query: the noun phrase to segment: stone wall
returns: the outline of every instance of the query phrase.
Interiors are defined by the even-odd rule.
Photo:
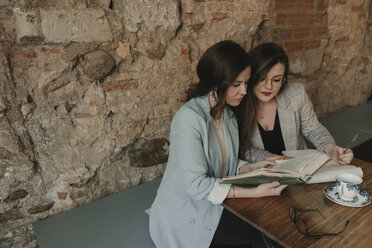
[[[291,81],[304,83],[319,116],[324,116],[340,109],[365,102],[371,93],[372,5],[370,0],[262,0],[141,0],[22,0],[18,1],[0,0],[0,232],[0,247],[37,247],[30,223],[162,176],[168,152],[170,124],[173,116],[182,103],[184,92],[190,83],[197,82],[195,68],[199,57],[211,44],[224,39],[234,39],[248,50],[252,45],[271,40],[280,44],[287,50],[291,60]]]

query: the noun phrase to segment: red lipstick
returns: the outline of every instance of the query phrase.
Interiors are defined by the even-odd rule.
[[[271,92],[261,92],[263,95],[268,96],[272,94]]]

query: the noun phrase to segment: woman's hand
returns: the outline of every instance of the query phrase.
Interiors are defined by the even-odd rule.
[[[271,168],[278,165],[275,161],[264,160],[251,164],[251,170],[255,170],[263,168]]]
[[[325,150],[326,153],[331,156],[332,159],[336,162],[340,164],[346,165],[351,163],[352,159],[353,159],[354,155],[351,149],[348,149],[344,154],[345,149],[334,144],[332,144],[328,146],[327,147]]]
[[[270,161],[275,162],[277,160],[283,160],[288,159],[288,157],[280,155],[275,155],[270,157],[269,157],[264,160],[266,161]]]
[[[239,174],[243,174],[248,172],[263,168],[271,168],[278,165],[276,162],[267,160],[263,160],[255,163],[246,163],[242,165],[239,169]]]
[[[284,188],[285,188],[289,185],[280,185],[280,183],[278,182],[272,182],[270,183],[261,184],[255,188],[254,189],[256,196],[256,197],[275,196],[279,196]]]

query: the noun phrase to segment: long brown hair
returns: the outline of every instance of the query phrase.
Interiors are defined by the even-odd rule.
[[[244,159],[244,153],[250,148],[250,142],[256,122],[256,110],[258,102],[253,90],[255,85],[263,78],[265,78],[269,70],[275,65],[279,63],[283,64],[285,68],[283,83],[279,92],[284,88],[287,82],[287,78],[289,71],[289,62],[288,57],[282,48],[274,43],[262,43],[250,51],[249,54],[252,60],[251,67],[251,76],[248,83],[247,94],[235,112],[236,112],[238,120],[240,145],[239,152],[240,157]]]
[[[187,96],[186,99],[187,101],[195,97],[207,95],[211,90],[215,90],[217,94],[217,101],[215,106],[210,111],[211,116],[214,118],[220,113],[221,113],[226,104],[225,95],[227,89],[244,69],[250,66],[250,61],[249,56],[245,50],[235,42],[228,40],[217,43],[208,49],[206,51],[199,60],[197,67],[197,74],[199,78],[199,82],[190,86],[186,92]]]

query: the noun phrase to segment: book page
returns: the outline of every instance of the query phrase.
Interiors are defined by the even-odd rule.
[[[304,179],[310,175],[314,174],[317,170],[330,160],[330,158],[328,155],[324,154],[319,154],[321,155],[317,155],[306,167],[304,167],[300,174],[302,179]]]
[[[297,157],[291,159],[285,160],[279,160],[275,161],[280,165],[274,167],[272,167],[276,169],[289,170],[295,172],[298,176],[299,178],[305,166],[312,162],[314,159],[314,154],[308,154],[308,155]]]

